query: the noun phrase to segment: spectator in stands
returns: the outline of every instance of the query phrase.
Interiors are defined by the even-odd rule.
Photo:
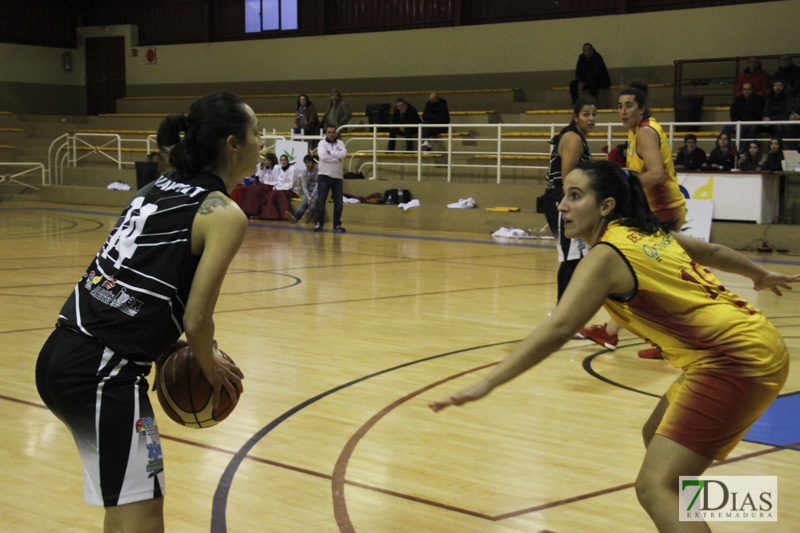
[[[752,83],[746,81],[742,86],[741,95],[736,97],[730,107],[730,119],[735,122],[744,121],[754,122],[763,120],[764,102],[764,98],[754,92]],[[740,131],[739,146],[743,148],[743,144],[748,139],[752,139],[756,137],[758,125],[740,125]],[[736,130],[735,126],[725,126],[723,129],[724,133],[733,134]]]
[[[331,101],[322,119],[321,124],[322,129],[327,129],[327,126],[331,125],[337,128],[341,126],[349,123],[352,117],[352,113],[348,104],[342,100],[342,96],[339,90],[334,88],[331,92]]]
[[[738,80],[735,90],[735,97],[742,95],[742,87],[744,83],[751,83],[756,94],[763,96],[770,87],[770,78],[768,73],[762,68],[759,60],[755,57],[750,57],[747,62],[748,66]]]
[[[607,156],[609,161],[611,161],[615,163],[622,168],[626,168],[626,161],[627,141],[618,145],[610,151],[609,151]]]
[[[575,71],[575,79],[570,82],[570,93],[573,105],[578,101],[580,91],[586,89],[591,97],[597,99],[600,88],[607,88],[611,85],[609,73],[602,57],[593,47],[590,43],[583,44],[583,52],[578,59]]]
[[[777,80],[772,85],[772,90],[765,96],[765,103],[762,120],[765,122],[789,120],[789,109],[792,99],[786,94],[783,81]],[[782,139],[784,137],[785,129],[784,125],[777,125],[773,126],[765,126],[761,129]]]
[[[783,146],[781,138],[772,137],[770,141],[769,147],[766,159],[762,168],[763,171],[772,171],[774,172],[782,170],[783,152]]]
[[[334,205],[334,233],[344,233],[345,229],[340,222],[343,208],[343,161],[347,154],[347,150],[343,142],[337,138],[336,126],[328,125],[325,132],[325,138],[319,143],[318,150],[319,159],[318,182],[318,190],[316,208],[316,222],[314,231],[319,233],[323,228],[325,217],[325,204],[330,190]]]
[[[301,204],[299,208],[293,213],[289,211],[284,212],[284,217],[293,222],[298,222],[305,212],[306,217],[305,222],[310,222],[316,211],[316,205],[318,182],[318,166],[316,160],[310,155],[306,155],[304,158],[305,169],[300,172],[300,182],[302,187]]]
[[[800,92],[790,100],[788,107],[788,120],[800,122]],[[784,125],[784,138],[791,139],[796,139],[800,138],[800,124],[790,124],[788,125]],[[800,151],[800,141],[790,141],[786,147]]]
[[[697,139],[695,135],[690,133],[685,136],[684,141],[685,145],[680,148],[675,160],[675,170],[686,170],[693,171],[702,169],[707,167],[706,154],[697,144]]]
[[[788,54],[780,55],[779,62],[779,67],[777,72],[773,75],[772,79],[773,83],[778,80],[783,81],[785,91],[788,95],[793,96],[797,95],[800,90],[800,67],[794,65],[792,59]]]
[[[392,124],[400,125],[407,124],[420,124],[421,120],[416,109],[402,98],[398,98],[392,116]],[[417,137],[417,128],[410,126],[395,126],[390,129],[389,136],[390,140],[388,146],[388,151],[394,151],[396,146],[395,137],[402,136],[406,138],[406,150],[410,152],[414,150],[414,146],[413,139]]]
[[[263,159],[257,166],[256,175],[260,184],[271,186],[275,185],[277,181],[277,175],[279,171],[278,159],[275,153],[270,152],[265,154]]]
[[[299,172],[295,166],[289,162],[288,155],[280,155],[280,165],[277,169],[276,179],[275,184],[263,199],[259,211],[253,218],[269,220],[280,220],[284,218],[283,213],[290,210],[290,199],[299,197],[300,187]]]
[[[708,157],[708,166],[716,170],[729,171],[735,167],[736,161],[738,154],[736,148],[731,146],[729,135],[723,132],[717,138],[715,147],[710,153]]]
[[[441,98],[436,92],[432,92],[425,106],[422,117],[422,124],[450,124],[450,119],[447,101]],[[430,140],[438,136],[447,132],[447,128],[426,126],[422,128],[422,137],[424,141],[421,146],[425,150],[431,150]]]
[[[763,153],[759,143],[755,140],[748,143],[747,151],[740,156],[738,167],[741,171],[753,172],[754,171],[759,172],[762,170],[767,158],[767,154]]]
[[[231,195],[248,217],[253,218],[261,211],[261,206],[264,199],[273,188],[276,182],[276,177],[278,169],[278,160],[274,153],[266,153],[263,159],[258,162],[255,173],[256,181],[250,185],[240,189],[237,186],[236,195]]]
[[[294,133],[300,133],[304,135],[319,135],[320,124],[317,111],[315,106],[305,94],[300,94],[297,99],[297,105],[296,109]]]

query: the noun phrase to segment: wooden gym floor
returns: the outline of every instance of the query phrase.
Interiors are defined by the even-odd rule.
[[[224,284],[215,316],[219,344],[245,372],[245,393],[235,412],[218,427],[201,430],[184,429],[165,417],[152,394],[162,435],[167,477],[166,522],[168,532],[255,532],[462,533],[655,531],[631,488],[644,453],[639,430],[659,397],[680,372],[661,362],[637,358],[642,341],[625,333],[616,352],[603,351],[589,341],[573,341],[540,366],[475,404],[433,415],[425,403],[472,382],[487,367],[502,359],[554,306],[556,254],[551,241],[528,240],[499,243],[486,234],[405,231],[348,226],[348,234],[312,233],[310,226],[254,222]],[[107,208],[5,203],[0,205],[0,339],[6,348],[0,387],[0,409],[5,425],[1,531],[99,532],[103,511],[83,504],[80,462],[67,429],[42,405],[33,380],[37,352],[53,327],[59,308],[114,224],[117,212]],[[711,524],[716,532],[794,532],[800,520],[800,452],[800,374],[794,368],[771,417],[708,475],[771,475],[779,478],[778,522]],[[770,293],[755,293],[745,279],[721,273],[722,282],[766,313],[785,336],[796,365],[800,356],[800,287],[780,299]],[[800,271],[800,257],[770,255],[768,268],[789,272]]]

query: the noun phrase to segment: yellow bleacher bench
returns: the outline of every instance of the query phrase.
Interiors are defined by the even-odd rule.
[[[113,152],[117,152],[118,150],[116,147],[98,147],[82,146],[78,146],[74,148],[79,151],[94,151]],[[123,147],[118,151],[125,152],[133,152],[146,153],[148,152],[146,148],[133,148]]]
[[[415,153],[393,153],[389,152],[385,153],[379,151],[377,154],[378,157],[401,158],[413,158],[415,159],[419,156]],[[358,152],[353,154],[349,154],[353,157],[373,157],[373,152]],[[445,154],[431,153],[422,153],[421,156],[423,158],[430,158],[441,157]]]
[[[674,85],[670,83],[654,83],[652,84],[648,84],[648,88],[660,88],[671,87]],[[612,85],[607,89],[612,90],[620,90],[629,86],[625,84],[618,84],[616,85]],[[556,87],[552,87],[551,90],[558,91],[568,91],[570,86],[558,86]]]
[[[90,133],[109,134],[142,135],[154,135],[158,132],[155,130],[145,130],[101,129],[76,129],[69,132],[74,134],[77,133]]]

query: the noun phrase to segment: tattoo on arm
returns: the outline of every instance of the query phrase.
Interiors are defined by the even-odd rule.
[[[210,214],[214,208],[219,207],[226,209],[228,208],[230,204],[226,197],[216,194],[209,194],[206,198],[201,205],[199,209],[198,213],[202,215]]]

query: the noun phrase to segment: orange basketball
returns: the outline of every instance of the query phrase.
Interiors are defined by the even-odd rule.
[[[191,428],[204,428],[214,426],[224,419],[232,412],[235,405],[229,395],[227,389],[222,388],[217,408],[212,406],[212,386],[203,374],[189,346],[184,346],[171,354],[165,359],[158,376],[156,388],[159,401],[166,414],[177,423]],[[227,354],[219,350],[220,354],[226,359],[233,362]]]

